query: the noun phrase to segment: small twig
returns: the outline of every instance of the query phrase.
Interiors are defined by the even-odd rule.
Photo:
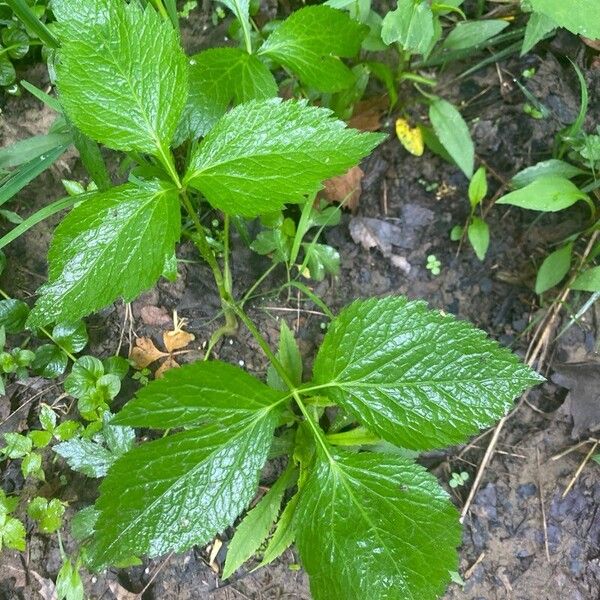
[[[135,597],[141,600],[143,595],[149,588],[152,584],[160,572],[166,565],[172,556],[173,556],[174,552],[171,552],[164,560],[154,572],[145,586]]]
[[[562,499],[567,495],[574,485],[582,471],[585,466],[592,456],[596,449],[599,443],[600,442],[596,441],[580,465],[562,495]]]
[[[283,307],[279,307],[265,306],[260,308],[266,311],[270,310],[275,311],[296,313],[300,312],[301,313],[322,316],[327,316],[323,312],[306,309],[291,308]]]
[[[550,460],[555,461],[567,455],[581,447],[589,443],[596,442],[600,442],[600,441],[595,438],[588,438],[588,439],[578,443],[553,456],[552,456]]]
[[[543,485],[541,472],[539,452],[539,449],[536,445],[536,458],[538,474],[538,485],[539,497],[541,509],[545,549],[547,561],[550,563],[551,562],[549,549],[548,534],[547,522],[543,494]]]
[[[464,579],[469,579],[474,572],[477,566],[482,562],[485,557],[485,552],[482,552],[473,564],[464,574]]]

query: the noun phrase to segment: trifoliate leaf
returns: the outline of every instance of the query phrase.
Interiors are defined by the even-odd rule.
[[[259,50],[259,55],[265,55],[294,72],[302,82],[311,88],[324,92],[337,92],[353,85],[355,77],[350,69],[341,61],[340,57],[351,58],[358,54],[362,41],[368,32],[368,28],[353,20],[347,13],[325,6],[309,6],[296,11],[275,30]]]
[[[368,429],[400,447],[418,450],[438,448],[462,442],[481,428],[490,425],[507,411],[515,397],[528,387],[542,380],[513,354],[486,337],[485,333],[467,323],[435,310],[429,310],[424,302],[410,302],[401,296],[357,301],[345,308],[330,325],[314,364],[314,382],[326,386],[320,393],[326,395],[361,421]]]
[[[49,253],[49,282],[40,289],[41,296],[33,309],[28,322],[29,326],[40,326],[52,321],[77,320],[121,297],[128,303],[141,292],[151,287],[161,275],[166,256],[172,254],[180,232],[180,216],[178,199],[176,191],[161,188],[160,183],[149,183],[145,188],[128,184],[95,195],[72,210],[56,229]]]
[[[384,43],[388,45],[397,42],[401,45],[403,49],[415,53],[426,54],[429,50],[435,35],[434,22],[434,16],[428,0],[398,0],[396,9],[387,13],[383,20],[381,32],[381,37]]]
[[[194,545],[205,545],[213,536],[232,524],[236,517],[246,508],[256,492],[259,474],[267,457],[277,419],[277,411],[265,409],[254,418],[225,430],[214,424],[176,434],[143,444],[126,454],[113,465],[100,487],[100,496],[95,507],[100,511],[94,540],[89,551],[89,563],[97,568],[131,555],[157,556],[173,551],[182,551]]]
[[[189,94],[185,108],[175,136],[178,143],[188,138],[197,138],[206,135],[218,120],[232,106],[255,99],[266,99],[277,95],[278,88],[273,76],[266,66],[254,56],[236,48],[213,48],[193,56],[189,61]]]
[[[235,108],[222,117],[193,154],[185,182],[200,191],[214,207],[229,213],[250,217],[279,210],[287,203],[299,203],[316,194],[323,180],[342,173],[365,157],[385,137],[381,134],[363,133],[350,129],[341,121],[334,119],[328,109],[308,106],[305,101],[290,101],[282,102],[278,99],[248,102]]]
[[[63,40],[57,65],[58,86],[62,105],[72,121],[83,133],[113,149],[144,152],[165,157],[177,126],[187,97],[187,78],[186,59],[180,46],[178,34],[167,20],[162,19],[152,6],[143,9],[136,3],[129,4],[112,0],[109,4],[109,17],[104,23],[80,28],[71,27]]]
[[[36,497],[30,503],[27,509],[27,513],[29,517],[37,521],[39,530],[43,533],[49,534],[57,531],[61,527],[62,521],[62,517],[65,511],[65,504],[55,497],[49,501],[45,498],[41,497]]]
[[[441,595],[450,579],[449,571],[457,567],[456,547],[460,542],[460,527],[456,510],[436,481],[424,468],[397,456],[364,453],[358,454],[343,454],[332,457],[320,457],[302,489],[296,517],[296,541],[305,567],[310,576],[311,590],[315,600],[347,600],[350,589],[352,598],[387,600],[407,599],[434,600]]]
[[[200,424],[204,422],[217,420],[221,424],[232,424],[254,417],[282,400],[287,395],[270,388],[238,367],[217,361],[194,363],[168,371],[162,379],[153,381],[137,393],[137,397],[126,404],[119,414],[111,420],[113,424],[163,429]]]

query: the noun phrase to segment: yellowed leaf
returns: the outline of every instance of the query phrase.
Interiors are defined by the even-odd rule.
[[[130,351],[130,358],[138,369],[142,369],[147,367],[154,362],[161,358],[169,356],[169,354],[158,350],[151,339],[146,337],[136,338],[136,346]]]
[[[177,350],[184,348],[195,340],[195,336],[192,334],[180,329],[176,329],[171,331],[167,331],[163,333],[163,342],[166,350],[171,353]]]
[[[161,379],[168,370],[175,368],[179,368],[180,366],[176,361],[176,360],[170,357],[163,362],[157,370],[155,374],[155,379]]]
[[[418,127],[411,127],[407,120],[400,118],[396,120],[395,128],[397,136],[404,148],[410,153],[416,156],[422,156],[424,149],[424,144],[422,132]]]

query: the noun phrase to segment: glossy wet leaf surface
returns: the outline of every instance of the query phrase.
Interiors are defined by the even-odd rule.
[[[388,297],[381,299],[358,300],[343,310],[330,326],[314,363],[314,382],[327,386],[321,391],[352,414],[371,430],[390,442],[402,447],[419,450],[438,448],[462,442],[481,428],[491,425],[507,411],[515,398],[526,388],[538,382],[540,378],[514,355],[468,323],[436,310],[429,310],[424,302],[410,302],[402,297]]]
[[[315,600],[346,600],[350,597],[383,600],[409,599],[414,600],[434,600],[443,592],[449,579],[449,570],[456,569],[457,559],[456,547],[460,541],[460,528],[457,511],[435,479],[422,467],[396,456],[369,453],[357,454],[343,453],[333,457],[333,462],[321,455],[302,490],[296,516],[296,541],[305,567],[310,576],[312,593]]]

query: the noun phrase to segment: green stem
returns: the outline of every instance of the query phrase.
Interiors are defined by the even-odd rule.
[[[169,15],[168,15],[162,0],[154,0],[154,4],[160,15],[165,19],[169,19]]]
[[[233,286],[231,269],[230,264],[230,218],[228,214],[224,214],[224,262],[223,266],[224,284],[227,291],[230,297],[233,297]]]
[[[165,150],[162,146],[162,144],[157,144],[158,152],[158,157],[161,163],[164,167],[174,183],[180,191],[183,187],[175,166],[173,156],[169,150]]]
[[[242,308],[251,297],[254,292],[271,273],[278,265],[280,263],[273,263],[255,282],[244,295],[239,304]]]

